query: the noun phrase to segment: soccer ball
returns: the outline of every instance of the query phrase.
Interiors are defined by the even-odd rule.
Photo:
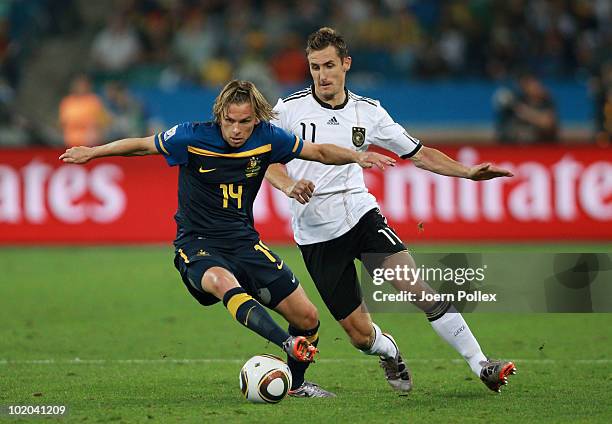
[[[291,373],[287,364],[280,358],[273,355],[266,354],[262,354],[253,357],[246,362],[242,368],[240,374],[240,388],[243,394],[248,401],[256,403],[277,403],[284,399],[291,387],[292,381]]]

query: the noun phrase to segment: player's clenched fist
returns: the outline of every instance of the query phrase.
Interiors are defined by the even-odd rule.
[[[296,199],[299,203],[304,204],[308,203],[313,194],[315,188],[314,183],[308,180],[302,179],[297,181],[292,185],[288,187],[284,190],[286,195],[291,198]]]
[[[61,160],[66,163],[82,164],[86,163],[93,158],[93,149],[90,147],[80,146],[78,147],[73,147],[66,150],[59,158]]]
[[[384,171],[385,166],[395,166],[396,161],[389,157],[378,153],[372,152],[367,152],[365,153],[360,153],[359,158],[357,163],[363,168],[371,168],[375,166]]]

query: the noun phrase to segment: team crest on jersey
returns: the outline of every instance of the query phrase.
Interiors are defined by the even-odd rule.
[[[261,161],[260,157],[256,156],[254,156],[250,158],[245,171],[247,177],[252,177],[257,176],[261,168]]]
[[[355,147],[360,147],[364,144],[365,140],[366,129],[362,127],[352,127],[352,141]]]

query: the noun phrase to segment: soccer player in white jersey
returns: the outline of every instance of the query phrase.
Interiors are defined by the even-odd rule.
[[[299,160],[295,160],[285,165],[272,165],[265,174],[269,182],[291,198],[292,223],[295,239],[301,251],[307,268],[328,309],[344,329],[355,347],[366,354],[379,356],[388,383],[396,390],[406,392],[412,389],[412,377],[393,338],[373,323],[364,305],[353,259],[360,259],[371,273],[374,267],[416,266],[406,248],[380,212],[376,200],[366,189],[361,169],[355,165],[333,166]],[[402,158],[411,160],[417,167],[442,175],[479,180],[513,176],[510,172],[487,163],[468,167],[450,158],[437,150],[423,146],[419,140],[409,135],[402,126],[396,123],[378,101],[360,96],[345,89],[345,77],[351,66],[351,59],[343,37],[330,28],[322,28],[309,36],[306,52],[313,81],[312,86],[278,101],[275,107],[278,117],[273,123],[302,137],[306,141],[331,143],[361,151],[375,145],[392,151]],[[515,366],[511,361],[490,360],[483,352],[463,317],[448,301],[434,302],[414,302],[426,315],[436,333],[450,344],[466,361],[473,372],[492,390],[498,392],[510,374],[515,374]],[[302,375],[295,375],[291,395],[305,397],[323,397],[330,393],[319,387],[315,392]],[[425,281],[390,281],[398,289],[422,293],[436,293]],[[377,254],[385,258],[380,261],[368,261],[368,254]]]

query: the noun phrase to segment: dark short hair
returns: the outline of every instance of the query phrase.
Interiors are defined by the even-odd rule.
[[[343,36],[338,33],[333,29],[328,27],[323,27],[311,34],[308,38],[306,50],[307,55],[314,51],[319,51],[331,46],[335,46],[338,56],[342,59],[348,57],[348,48]]]

